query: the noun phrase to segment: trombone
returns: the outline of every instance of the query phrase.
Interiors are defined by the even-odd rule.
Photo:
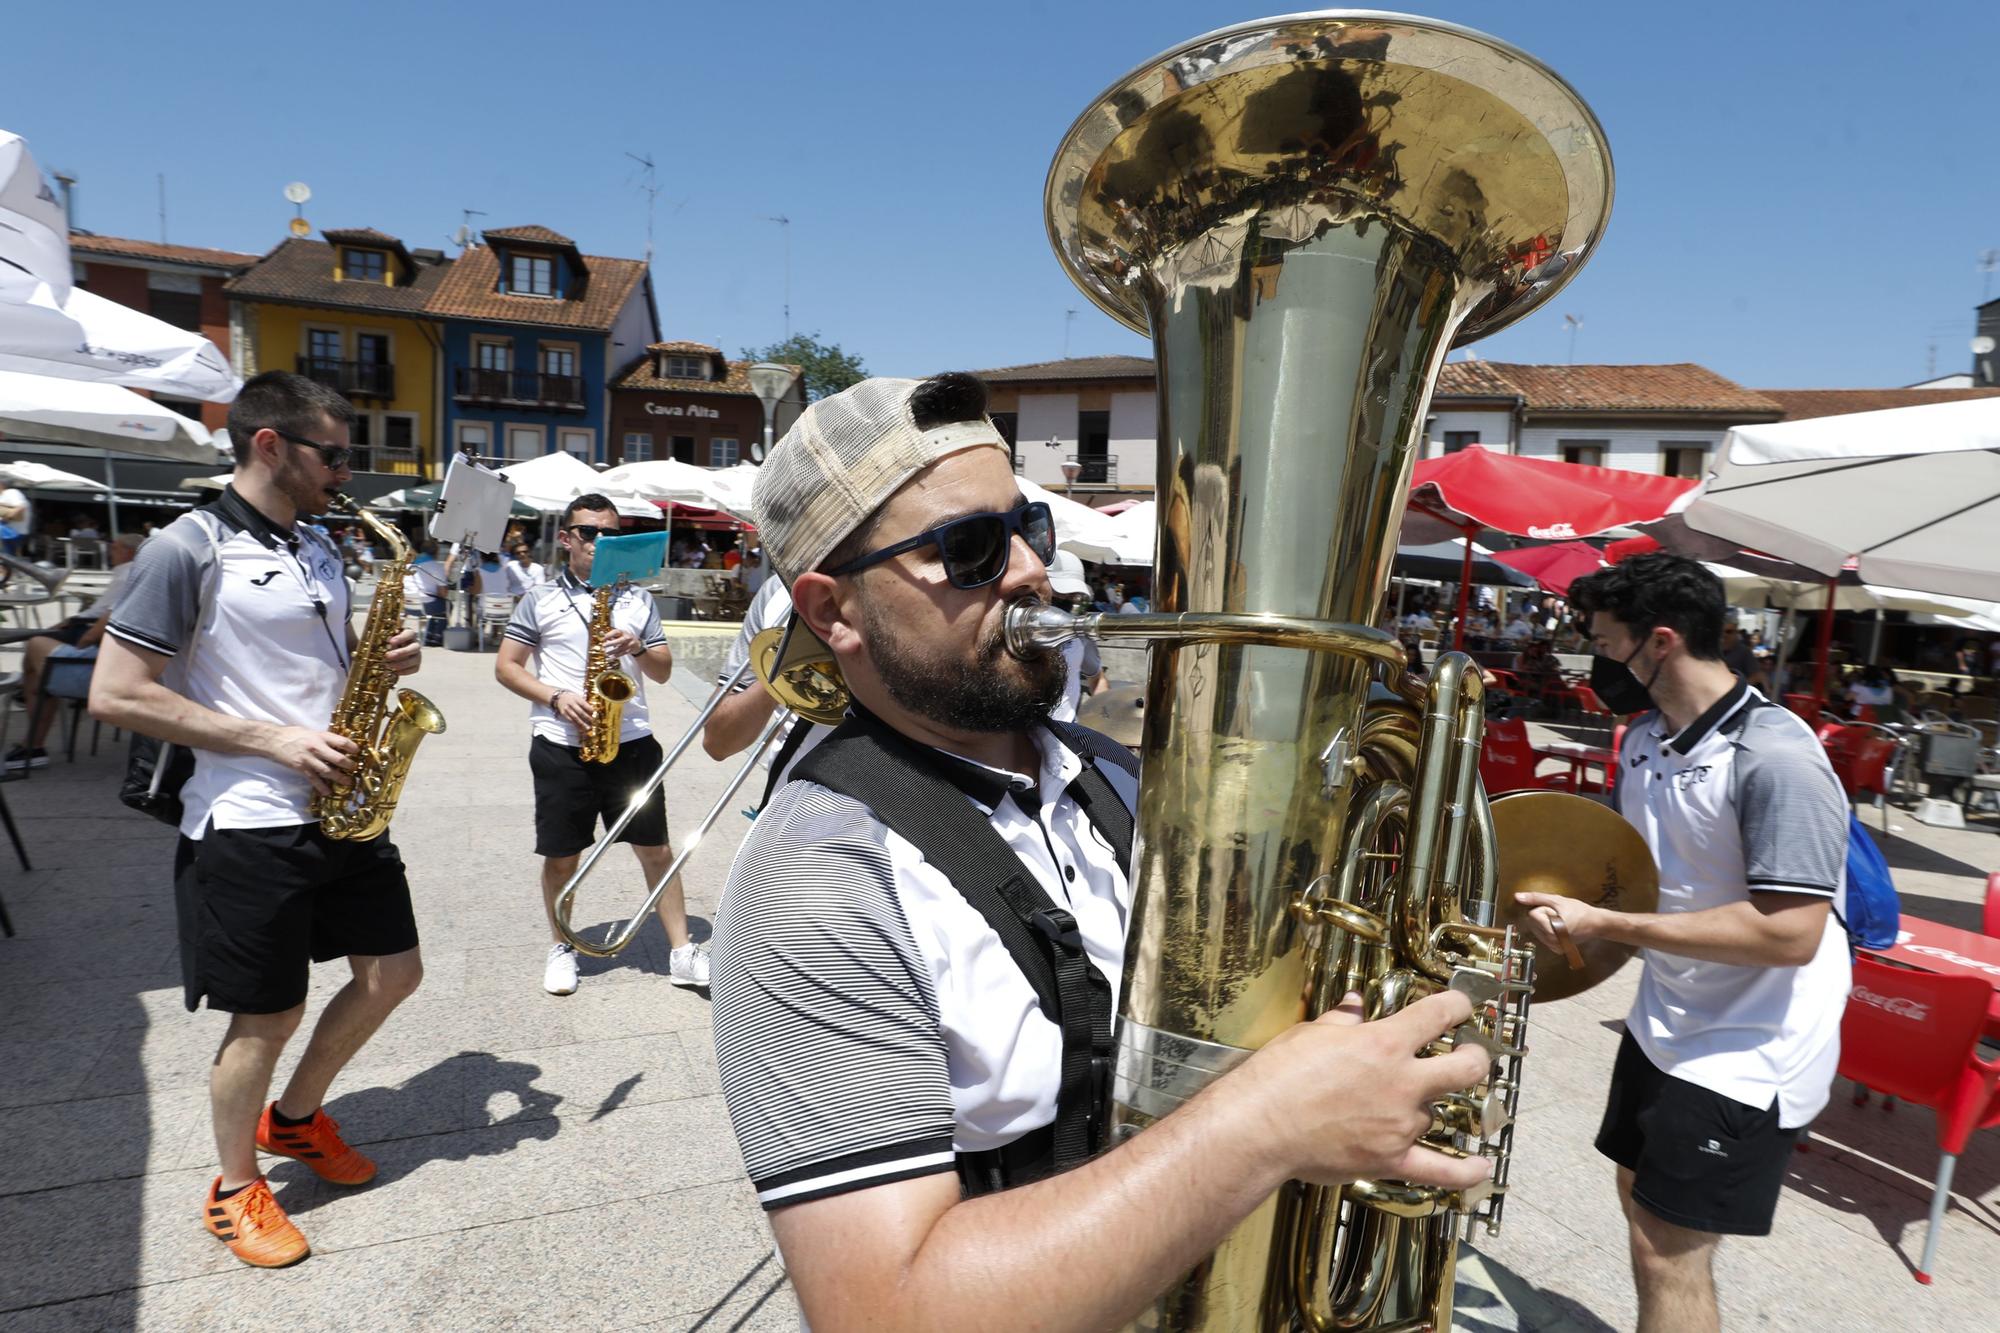
[[[555,898],[553,916],[558,933],[580,953],[607,958],[621,952],[636,936],[664,892],[735,797],[786,722],[793,718],[828,726],[838,725],[845,712],[847,697],[831,653],[811,633],[795,634],[796,618],[789,625],[769,627],[754,638],[746,662],[716,686],[686,730],[601,839],[594,844]],[[748,750],[742,763],[632,916],[599,943],[584,936],[571,922],[575,896],[604,853],[615,843],[705,727],[718,705],[754,670],[761,684],[781,703]]]

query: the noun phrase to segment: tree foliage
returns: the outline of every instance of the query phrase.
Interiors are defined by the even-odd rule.
[[[867,377],[868,373],[859,356],[847,353],[836,343],[821,341],[815,332],[794,334],[787,339],[762,348],[745,348],[743,354],[746,359],[801,366],[808,400],[814,401],[847,388]]]

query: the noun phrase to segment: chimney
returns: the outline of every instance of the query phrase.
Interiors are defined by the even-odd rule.
[[[61,172],[55,172],[54,177],[60,189],[66,232],[74,231],[77,225],[75,212],[74,197],[77,178]]]

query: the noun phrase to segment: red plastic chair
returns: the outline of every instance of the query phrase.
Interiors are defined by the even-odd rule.
[[[1990,874],[1987,881],[1982,921],[1982,933],[1990,937],[2000,938],[2000,870]]]
[[[1480,777],[1489,794],[1520,790],[1546,790],[1575,791],[1578,765],[1543,776],[1537,774],[1538,766],[1548,758],[1534,750],[1528,737],[1527,724],[1522,719],[1498,719],[1487,722],[1480,755]]]
[[[1620,722],[1614,727],[1610,749],[1611,755],[1610,763],[1606,766],[1604,792],[1609,793],[1615,790],[1618,773],[1618,761],[1623,741],[1628,729],[1627,723]]]
[[[1938,975],[1857,958],[1853,964],[1853,986],[1842,1022],[1839,1074],[1866,1088],[1935,1110],[1940,1158],[1922,1257],[1914,1276],[1921,1283],[1929,1284],[1938,1235],[1948,1204],[1954,1167],[1972,1132],[2000,1123],[2000,1100],[1994,1093],[2000,1082],[2000,1062],[1985,1062],[1977,1054],[1993,987],[1978,977]]]
[[[1897,742],[1893,739],[1865,726],[1822,730],[1822,743],[1830,762],[1850,800],[1856,799],[1864,792],[1872,794],[1879,807],[1889,790],[1889,768],[1896,754]]]

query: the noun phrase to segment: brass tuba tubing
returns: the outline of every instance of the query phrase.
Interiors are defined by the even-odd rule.
[[[665,875],[650,890],[649,896],[619,931],[602,943],[589,940],[570,921],[575,896],[604,854],[620,836],[701,732],[720,703],[752,669],[748,661],[733,674],[715,687],[698,714],[603,837],[592,846],[554,901],[553,919],[559,934],[578,951],[594,957],[614,956],[628,946],[674,875],[747,777],[788,715],[784,709],[777,710],[720,798],[687,842]]]

